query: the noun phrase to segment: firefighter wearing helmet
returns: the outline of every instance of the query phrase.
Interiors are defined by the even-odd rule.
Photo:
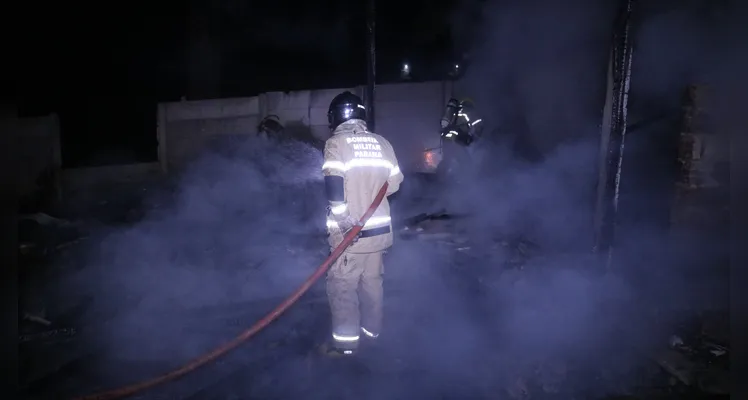
[[[470,162],[470,150],[468,149],[476,140],[480,139],[482,132],[482,119],[478,118],[474,109],[473,101],[467,99],[459,100],[452,98],[448,101],[440,121],[441,126],[442,160],[438,168],[443,173],[449,173]]]
[[[368,130],[366,123],[366,109],[361,98],[347,91],[336,96],[329,105],[328,122],[333,135],[325,142],[323,171],[327,198],[329,202],[327,221],[328,242],[333,249],[341,243],[345,234],[357,223],[372,203],[378,192],[386,181],[389,185],[386,195],[397,192],[403,179],[393,148],[387,139]],[[348,355],[356,353],[361,338],[373,340],[380,334],[382,328],[383,298],[383,254],[393,243],[389,203],[386,197],[365,224],[357,239],[331,267],[327,275],[327,293],[332,316],[332,340],[322,347],[327,355]]]

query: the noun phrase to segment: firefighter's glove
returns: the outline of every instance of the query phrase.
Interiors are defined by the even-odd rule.
[[[349,216],[345,218],[338,221],[338,226],[344,236],[348,234],[349,231],[355,227],[358,221],[353,218]],[[359,234],[354,239],[354,243],[358,240]]]
[[[355,220],[349,217],[349,218],[342,219],[338,221],[337,221],[339,229],[345,234],[346,233],[352,229],[355,225]]]

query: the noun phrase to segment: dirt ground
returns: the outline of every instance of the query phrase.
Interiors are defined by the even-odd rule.
[[[399,240],[386,259],[386,329],[377,343],[365,345],[358,357],[341,360],[324,358],[316,350],[329,334],[329,315],[322,282],[318,282],[291,310],[259,335],[225,357],[181,379],[153,389],[133,398],[147,399],[436,399],[645,399],[724,398],[728,351],[725,312],[681,313],[658,329],[651,328],[658,316],[646,314],[612,296],[592,295],[580,300],[568,300],[568,294],[609,292],[611,283],[587,273],[584,267],[552,269],[548,260],[562,260],[564,255],[546,253],[527,239],[500,237],[478,244],[460,233],[470,229],[470,221],[441,216],[396,224]],[[20,342],[26,399],[61,399],[124,385],[161,374],[237,335],[271,308],[322,261],[327,250],[322,235],[297,236],[287,247],[263,251],[274,259],[301,258],[307,269],[292,270],[283,285],[263,296],[239,296],[213,305],[179,299],[158,309],[143,299],[106,300],[105,292],[76,292],[64,283],[66,275],[86,275],[92,252],[106,246],[106,237],[139,219],[144,202],[135,198],[109,194],[118,207],[107,207],[108,217],[99,221],[73,222],[49,221],[45,224],[29,224],[24,259],[24,313]],[[535,295],[537,288],[558,287],[560,281],[569,283],[556,291],[559,297]],[[248,267],[269,275],[279,267],[258,261]],[[647,324],[650,336],[645,340],[630,340]],[[118,264],[110,268],[128,269],[127,265]]]

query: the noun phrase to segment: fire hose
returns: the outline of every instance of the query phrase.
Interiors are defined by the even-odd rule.
[[[236,348],[265,328],[299,300],[302,295],[306,293],[317,280],[323,276],[330,267],[355,240],[363,228],[365,223],[373,214],[385,197],[388,185],[385,181],[372,203],[356,225],[346,233],[341,243],[336,247],[311,276],[306,279],[293,293],[266,315],[233,339],[223,344],[211,351],[190,361],[181,367],[159,376],[151,379],[103,392],[76,398],[73,400],[108,400],[125,398],[144,391],[159,385],[182,377],[195,370],[212,362]]]

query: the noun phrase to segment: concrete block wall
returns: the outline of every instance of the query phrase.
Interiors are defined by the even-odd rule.
[[[237,135],[254,134],[260,119],[260,102],[258,97],[239,98],[176,102],[158,104],[158,126],[159,160],[163,171],[181,168],[200,153],[207,145],[209,140],[216,135]]]
[[[308,91],[280,92],[268,92],[259,96],[261,116],[277,115],[288,132],[295,136],[307,140],[323,142],[330,136],[327,119],[327,112],[330,101],[341,92],[347,90],[362,95],[362,88],[342,88],[340,89],[328,89]]]
[[[305,91],[283,92],[268,92],[255,97],[167,103],[159,104],[159,155],[163,171],[180,169],[204,149],[211,137],[218,135],[254,135],[261,119],[269,115],[277,115],[286,129],[295,135],[308,136],[311,140],[321,142],[330,136],[326,114],[332,97],[345,90],[349,90],[363,97],[365,86],[360,87]],[[451,82],[431,82],[378,85],[376,91],[376,108],[377,132],[391,141],[400,159],[401,167],[407,171],[419,171],[424,169],[424,150],[439,146],[439,121],[444,105],[451,94]]]
[[[58,115],[53,114],[44,117],[18,118],[13,132],[14,150],[20,163],[16,174],[22,206],[30,212],[39,207],[53,206],[64,200],[66,201],[77,198],[84,193],[89,193],[103,186],[111,186],[126,182],[144,180],[144,176],[150,176],[161,171],[158,163],[148,163],[85,168],[62,169],[60,139],[60,127]]]
[[[447,100],[451,95],[451,86],[449,82],[406,83],[378,86],[376,93],[376,132],[387,138],[394,146],[402,169],[411,172],[421,172],[425,170],[425,150],[439,146],[439,121]]]
[[[135,164],[115,165],[108,166],[65,169],[61,176],[65,199],[75,199],[110,187],[128,183],[139,182],[143,182],[150,178],[161,175],[160,166],[158,163],[139,163]]]
[[[324,141],[331,135],[327,118],[327,114],[330,103],[335,96],[344,91],[348,90],[358,95],[363,99],[364,91],[364,87],[353,87],[355,88],[333,89],[317,90],[311,91],[309,101],[309,126],[311,135],[316,139]]]

